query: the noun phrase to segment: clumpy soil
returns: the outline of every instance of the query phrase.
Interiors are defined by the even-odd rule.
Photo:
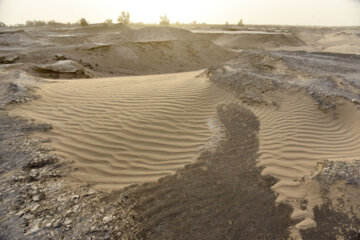
[[[359,240],[360,238],[360,233],[356,230],[355,226],[359,226],[360,220],[356,217],[349,217],[348,215],[338,211],[334,210],[331,202],[326,203],[328,204],[323,204],[321,207],[317,206],[313,209],[314,213],[315,220],[317,224],[316,228],[311,228],[300,231],[304,240],[310,240],[314,239],[321,240],[334,240],[338,239]]]

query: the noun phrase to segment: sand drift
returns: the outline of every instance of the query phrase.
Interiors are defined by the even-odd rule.
[[[36,138],[51,140],[48,145],[56,150],[57,154],[68,160],[73,160],[78,170],[71,174],[75,182],[95,184],[98,189],[115,190],[133,184],[153,182],[182,168],[187,164],[195,163],[203,151],[216,151],[219,141],[226,148],[224,128],[218,119],[217,107],[222,104],[234,103],[238,106],[244,105],[237,96],[219,87],[224,83],[216,84],[199,72],[147,76],[94,79],[64,80],[50,80],[41,84],[40,99],[14,108],[11,114],[33,119],[37,122],[51,124],[54,130],[34,134]],[[360,154],[360,115],[355,106],[349,105],[341,106],[334,112],[326,113],[319,111],[315,100],[303,93],[287,94],[280,91],[275,99],[282,103],[271,106],[261,105],[251,105],[247,106],[258,118],[260,122],[258,158],[258,166],[264,167],[261,175],[269,175],[280,180],[271,188],[278,194],[277,201],[289,203],[295,208],[292,217],[301,222],[296,226],[297,230],[315,227],[313,207],[322,203],[320,186],[315,182],[308,182],[318,163],[325,160],[354,162]],[[239,154],[230,151],[227,155],[235,158]],[[229,125],[227,131],[236,131]],[[306,209],[302,204],[306,199]],[[224,168],[229,163],[223,162]],[[248,148],[253,149],[255,145]]]
[[[312,99],[301,94],[283,96],[284,101],[276,110],[270,107],[255,107],[251,108],[259,119],[261,123],[261,128],[259,134],[260,143],[258,165],[264,167],[262,175],[270,175],[280,180],[271,188],[280,195],[278,195],[277,201],[282,202],[286,202],[292,205],[294,209],[292,217],[296,219],[302,220],[297,226],[298,229],[302,229],[317,226],[313,219],[313,206],[322,204],[320,185],[312,181],[309,181],[314,173],[318,163],[325,160],[334,161],[345,161],[350,163],[359,159],[360,153],[360,114],[355,106],[348,105],[344,106],[331,113],[326,113],[320,112]],[[303,203],[306,198],[307,206],[305,209]]]
[[[131,77],[66,81],[66,80],[42,84],[40,92],[41,100],[24,105],[13,112],[41,122],[53,125],[54,131],[38,134],[42,138],[49,138],[56,151],[67,160],[74,160],[79,170],[74,176],[78,180],[89,183],[96,183],[105,188],[118,188],[126,185],[156,180],[160,177],[170,174],[188,163],[194,162],[200,151],[205,148],[217,125],[213,124],[217,105],[225,100],[229,94],[219,88],[204,77],[195,78],[200,72],[166,75],[158,75],[146,77]]]

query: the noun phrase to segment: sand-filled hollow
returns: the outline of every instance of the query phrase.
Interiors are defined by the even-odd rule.
[[[12,110],[13,114],[31,118],[38,122],[51,124],[54,128],[49,132],[38,133],[34,136],[43,139],[50,139],[49,145],[55,149],[58,154],[68,160],[73,160],[78,170],[72,175],[76,180],[88,183],[95,183],[100,187],[106,189],[120,188],[127,185],[157,180],[158,178],[172,173],[186,164],[195,161],[202,148],[207,147],[208,143],[214,143],[213,134],[219,131],[215,118],[216,106],[225,100],[229,95],[205,78],[196,76],[201,72],[190,72],[177,74],[96,79],[66,80],[52,81],[42,84],[38,93],[42,97],[38,100],[21,106]]]

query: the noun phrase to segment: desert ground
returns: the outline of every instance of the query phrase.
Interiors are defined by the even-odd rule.
[[[360,27],[336,27],[197,25],[158,26],[117,24],[106,26],[94,24],[86,27],[77,26],[0,28],[0,203],[0,239],[359,239],[360,235],[360,74]]]

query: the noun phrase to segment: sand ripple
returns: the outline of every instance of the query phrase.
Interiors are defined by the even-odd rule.
[[[275,110],[268,107],[255,107],[252,109],[258,116],[261,122],[260,139],[260,151],[259,166],[264,166],[263,175],[271,175],[281,180],[273,186],[273,190],[279,193],[278,200],[290,202],[296,208],[292,216],[296,218],[306,218],[301,224],[306,225],[298,227],[307,227],[315,224],[310,219],[312,216],[312,207],[321,202],[320,194],[318,186],[313,181],[311,184],[302,182],[302,177],[308,178],[316,166],[317,162],[327,159],[332,160],[350,160],[359,159],[360,153],[360,114],[355,106],[346,105],[337,110],[336,113],[324,113],[318,110],[313,101],[308,97],[296,95],[286,95],[279,109]],[[299,209],[300,203],[304,199],[308,200],[308,208],[304,210]]]
[[[228,94],[218,88],[205,78],[195,78],[199,72],[136,77],[124,77],[118,78],[56,81],[42,85],[39,94],[43,97],[39,100],[13,109],[13,114],[22,115],[32,118],[39,122],[45,122],[53,125],[54,129],[50,132],[37,134],[37,137],[51,139],[50,144],[60,155],[69,160],[74,160],[76,166],[80,169],[73,175],[77,180],[92,183],[98,183],[101,188],[116,188],[131,184],[155,180],[173,172],[186,164],[194,161],[213,133],[208,125],[210,119],[215,116],[216,106],[225,99]]]

